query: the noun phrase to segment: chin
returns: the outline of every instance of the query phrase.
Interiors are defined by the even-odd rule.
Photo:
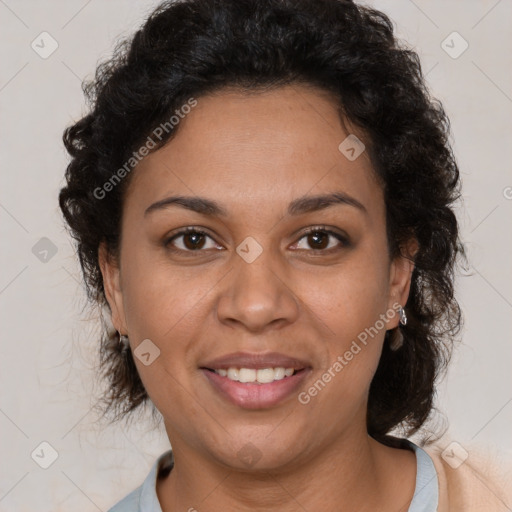
[[[294,463],[296,459],[300,456],[304,449],[300,440],[304,436],[282,435],[272,437],[266,432],[258,436],[252,435],[242,435],[241,431],[237,431],[237,435],[227,437],[221,442],[212,447],[212,455],[223,465],[234,470],[252,472],[265,472],[282,470]],[[275,424],[268,431],[275,430]]]

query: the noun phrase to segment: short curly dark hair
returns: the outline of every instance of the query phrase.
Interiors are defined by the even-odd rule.
[[[399,427],[409,435],[419,430],[432,412],[436,378],[447,365],[461,321],[460,309],[454,297],[454,270],[461,248],[453,206],[460,195],[459,172],[449,142],[449,123],[441,104],[429,96],[417,54],[395,38],[391,21],[381,12],[343,0],[180,0],[161,4],[132,38],[119,43],[113,57],[98,67],[95,78],[83,87],[90,104],[90,113],[64,132],[64,144],[71,157],[58,201],[77,247],[89,300],[108,309],[98,259],[99,244],[104,240],[112,257],[118,257],[123,198],[133,172],[109,192],[107,201],[99,199],[97,193],[158,125],[164,122],[190,98],[229,87],[252,91],[303,83],[331,92],[338,101],[341,115],[360,129],[369,140],[368,151],[384,191],[388,241],[391,256],[400,255],[405,242],[414,237],[419,244],[407,307],[408,324],[403,329],[405,343],[401,349],[392,352],[386,342],[369,393],[367,420],[368,434],[389,444],[389,432]],[[137,373],[131,352],[121,350],[117,333],[104,325],[100,348],[102,369],[109,383],[106,406],[119,419],[149,398]],[[165,133],[155,150],[173,138],[180,124]]]

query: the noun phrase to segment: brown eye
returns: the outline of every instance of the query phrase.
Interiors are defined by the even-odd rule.
[[[337,248],[349,246],[348,238],[339,233],[324,229],[315,228],[305,233],[300,239],[296,246],[298,249],[305,250],[311,249],[314,251],[324,251],[328,252]]]
[[[308,242],[312,248],[317,249],[324,249],[328,247],[329,241],[329,236],[324,232],[317,231],[307,235]]]
[[[205,232],[195,229],[188,228],[177,233],[170,238],[167,239],[164,244],[166,248],[173,251],[180,252],[199,252],[206,249],[218,249],[219,247],[211,237]]]
[[[199,233],[188,233],[183,236],[183,244],[186,248],[191,250],[200,249],[204,246],[205,238],[203,234]]]

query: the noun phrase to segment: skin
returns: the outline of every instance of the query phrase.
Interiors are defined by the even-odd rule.
[[[386,447],[367,436],[365,420],[369,387],[381,354],[385,331],[399,325],[397,315],[306,405],[300,404],[296,392],[275,407],[248,411],[228,402],[214,390],[199,368],[202,362],[237,351],[281,353],[309,361],[311,369],[300,391],[306,390],[345,353],[363,329],[373,326],[381,314],[407,301],[413,264],[401,257],[391,260],[388,251],[383,193],[366,152],[351,162],[337,148],[350,132],[365,140],[346,120],[340,121],[337,104],[327,93],[310,86],[296,84],[255,94],[229,89],[203,97],[182,122],[175,138],[138,164],[124,201],[119,263],[101,245],[99,257],[114,326],[129,337],[132,350],[148,337],[160,350],[160,355],[149,367],[134,359],[148,394],[162,415],[175,457],[175,466],[168,477],[157,482],[157,491],[164,512],[183,510],[213,511],[372,510],[406,511],[414,493],[417,460],[411,451]],[[171,195],[200,196],[218,202],[227,212],[227,216],[206,216],[175,204],[144,215],[150,205]],[[364,210],[346,203],[295,215],[286,214],[290,202],[301,197],[335,192],[347,194],[364,205]],[[248,264],[235,250],[247,236],[253,237],[264,250],[256,260]],[[188,225],[208,232],[196,250],[189,236],[180,236],[166,247],[164,242]],[[325,233],[319,242],[303,232],[319,225],[348,236],[348,245]],[[261,458],[249,468],[236,454],[250,442]]]

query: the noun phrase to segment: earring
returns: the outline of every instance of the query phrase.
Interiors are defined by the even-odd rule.
[[[399,311],[399,326],[394,329],[389,331],[389,346],[392,351],[396,351],[402,347],[404,339],[400,327],[400,325],[407,325],[407,317],[404,309],[400,305]]]
[[[129,349],[129,339],[127,335],[121,335],[120,333],[119,345],[123,352]]]
[[[400,306],[399,311],[399,320],[400,324],[404,325],[404,327],[407,323],[407,317],[404,309]]]

